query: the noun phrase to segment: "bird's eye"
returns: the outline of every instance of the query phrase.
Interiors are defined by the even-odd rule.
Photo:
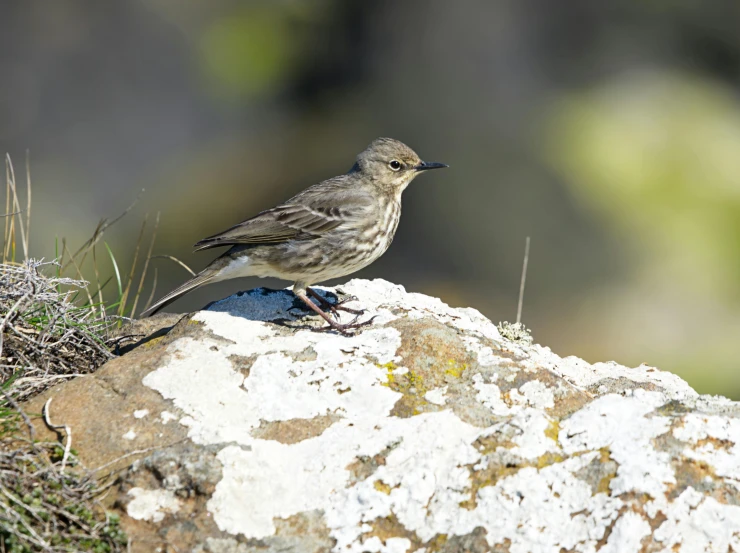
[[[393,161],[390,161],[389,166],[393,171],[398,171],[401,169],[402,165],[399,161],[395,160],[391,160]]]

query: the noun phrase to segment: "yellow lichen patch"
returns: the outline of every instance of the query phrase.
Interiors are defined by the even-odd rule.
[[[385,483],[381,480],[376,480],[374,483],[374,488],[380,492],[386,494],[386,495],[390,495],[392,488],[391,486]]]
[[[538,458],[534,461],[522,461],[516,464],[510,463],[503,464],[493,463],[486,467],[480,470],[474,470],[472,466],[468,466],[470,473],[470,498],[464,501],[459,503],[460,507],[470,510],[474,510],[477,506],[477,495],[479,490],[484,487],[496,485],[501,480],[516,473],[523,468],[534,467],[539,470],[551,465],[563,462],[566,458],[562,455],[553,453],[546,453]],[[501,441],[496,445],[502,445]]]
[[[736,445],[733,441],[725,439],[720,439],[712,437],[707,437],[701,439],[697,441],[694,447],[695,449],[704,448],[711,445],[711,449],[718,450],[723,450],[728,451]]]
[[[386,541],[392,538],[405,538],[409,540],[411,544],[407,552],[410,553],[421,550],[423,548],[426,553],[437,553],[443,549],[448,540],[447,534],[437,534],[426,542],[423,542],[416,533],[407,529],[398,520],[394,513],[386,517],[379,517],[369,522],[371,530],[362,534],[362,540],[365,541],[370,538],[375,537],[379,538],[385,546]]]
[[[432,318],[427,318],[420,320],[399,319],[390,324],[401,333],[401,345],[396,352],[403,360],[402,365],[417,373],[423,375],[429,389],[440,387],[452,381],[461,377],[466,369],[476,362],[477,356],[470,351],[460,334],[453,329]]]
[[[430,540],[424,544],[427,553],[436,553],[440,551],[444,547],[448,540],[448,536],[445,534],[438,534]]]
[[[396,364],[392,362],[388,362],[377,367],[385,369],[387,373],[386,378],[387,379],[385,383],[382,383],[382,385],[388,387],[392,387],[395,382],[396,374],[395,376],[394,371],[398,368]]]
[[[557,463],[563,462],[566,458],[561,455],[549,452],[537,458],[536,466],[538,470]]]
[[[477,506],[477,498],[478,492],[481,488],[494,485],[500,480],[517,472],[521,469],[527,466],[532,466],[528,463],[520,464],[507,464],[503,465],[499,464],[492,464],[481,470],[473,470],[471,465],[469,469],[471,473],[471,479],[470,498],[459,503],[459,506],[468,510],[474,510]]]
[[[147,349],[151,348],[155,346],[161,342],[165,337],[166,336],[158,336],[160,337],[153,338],[143,344],[143,347]]]
[[[558,420],[552,420],[549,424],[547,429],[545,431],[545,436],[554,441],[557,445],[559,438],[560,424]]]
[[[392,363],[388,363],[380,366],[386,369],[387,373],[387,380],[383,385],[403,395],[397,402],[390,414],[397,417],[406,418],[416,415],[431,409],[437,410],[436,406],[428,402],[424,397],[428,389],[423,377],[420,373],[414,370],[408,369],[403,374],[398,374],[396,365]]]
[[[449,359],[447,362],[447,367],[444,372],[447,376],[457,379],[461,377],[464,372],[469,366],[465,363],[460,363],[454,359]]]
[[[600,478],[596,488],[596,493],[604,493],[608,495],[610,494],[610,483],[616,475],[616,468],[610,471]],[[606,466],[606,464],[610,459],[610,451],[608,447],[602,447],[600,450],[600,462],[602,466]]]
[[[394,513],[386,517],[379,517],[369,522],[371,530],[362,534],[363,541],[372,537],[378,537],[384,545],[389,538],[407,538],[411,543],[411,548],[407,551],[416,551],[424,545],[420,538],[416,534],[416,533],[405,528],[403,524],[399,522]]]
[[[611,490],[610,489],[610,483],[612,479],[616,476],[616,472],[611,472],[607,475],[606,475],[600,479],[595,493],[603,493],[609,495]]]

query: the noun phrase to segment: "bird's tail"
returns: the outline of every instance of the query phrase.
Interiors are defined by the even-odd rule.
[[[166,295],[141,314],[139,318],[145,318],[153,315],[182,296],[195,289],[212,280],[216,275],[214,271],[205,270]]]

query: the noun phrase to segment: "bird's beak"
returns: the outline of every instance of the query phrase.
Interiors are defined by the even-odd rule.
[[[422,162],[418,165],[413,168],[418,172],[434,169],[445,168],[450,167],[446,164],[433,162]]]

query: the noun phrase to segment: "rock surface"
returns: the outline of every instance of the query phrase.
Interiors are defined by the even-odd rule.
[[[508,341],[475,309],[452,309],[440,301],[383,281],[352,280],[342,287],[377,319],[352,338],[308,329],[317,322],[290,292],[259,289],[227,298],[192,316],[158,318],[145,339],[93,375],[56,387],[26,406],[38,414],[47,398],[53,396],[52,417],[72,427],[73,445],[89,468],[119,469],[120,476],[108,500],[111,508],[121,510],[133,551],[192,551],[200,553],[297,552],[537,552],[740,551],[740,405],[724,398],[699,396],[678,376],[646,366],[627,368],[614,363],[589,364],[575,357],[561,358],[546,348]]]

